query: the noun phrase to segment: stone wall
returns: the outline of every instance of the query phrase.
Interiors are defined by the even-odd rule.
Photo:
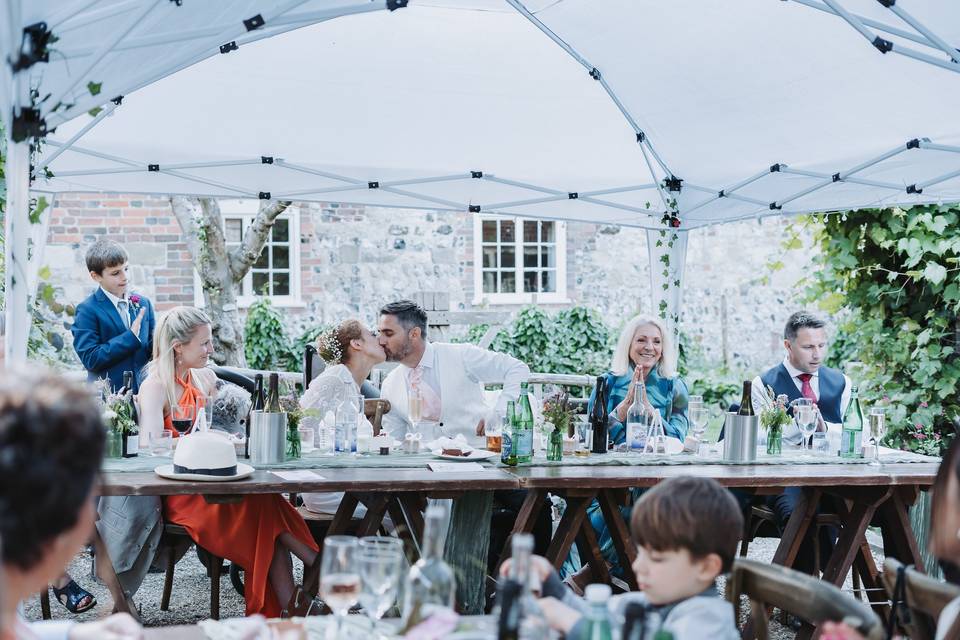
[[[353,316],[373,324],[380,304],[421,291],[448,291],[452,310],[473,310],[473,220],[469,215],[304,202],[299,208],[301,240],[301,305],[283,309],[290,335],[299,335],[308,325],[332,323]],[[746,222],[690,231],[682,323],[683,334],[700,345],[710,362],[755,370],[781,358],[779,335],[785,318],[796,306],[796,283],[802,271],[795,255],[782,258],[783,220],[769,219],[762,223]],[[154,300],[159,310],[194,302],[194,281],[189,255],[167,199],[126,195],[75,194],[62,196],[54,204],[44,263],[50,267],[53,282],[63,288],[65,302],[78,303],[94,288],[82,260],[85,247],[103,235],[122,243],[130,251],[132,286]],[[566,239],[568,298],[574,303],[597,309],[614,332],[636,312],[651,313],[649,266],[645,230],[568,222]],[[776,258],[785,261],[787,268],[772,274],[766,266]],[[493,310],[518,308],[507,306],[486,306]],[[546,305],[547,310],[559,310],[563,305]]]

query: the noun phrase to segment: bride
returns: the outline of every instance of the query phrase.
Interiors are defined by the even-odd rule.
[[[347,397],[358,397],[361,393],[361,386],[374,367],[385,361],[385,352],[372,332],[355,319],[344,321],[334,328],[321,334],[317,341],[318,354],[329,366],[311,382],[300,400],[301,409],[319,409],[324,415],[328,410],[334,412],[341,401]],[[303,495],[304,503],[309,510],[319,513],[334,514],[342,498],[343,493],[315,493]]]

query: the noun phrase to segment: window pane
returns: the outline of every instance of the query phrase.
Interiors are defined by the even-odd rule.
[[[268,277],[268,273],[260,272],[254,272],[252,275],[252,279],[253,295],[270,295]]]
[[[541,229],[541,242],[556,242],[555,230],[556,224],[554,221],[540,221]]]
[[[484,247],[482,253],[482,268],[497,268],[497,252],[496,247]]]
[[[227,243],[240,243],[242,240],[242,228],[243,230],[242,220],[237,218],[225,219],[225,238]]]
[[[501,280],[500,293],[516,293],[516,277],[514,271],[501,271]]]
[[[289,220],[280,218],[275,220],[272,233],[272,242],[289,242]]]
[[[277,296],[290,294],[290,276],[289,272],[275,272],[273,275],[273,295]]]
[[[540,267],[556,268],[556,250],[555,246],[544,246],[540,247],[541,257]]]
[[[542,278],[542,292],[557,292],[557,279],[555,270],[546,270],[541,272]]]
[[[500,266],[503,268],[513,268],[515,265],[515,249],[512,247],[502,247],[500,255]]]
[[[274,246],[272,249],[272,267],[275,269],[286,269],[290,267],[289,256],[290,248],[287,246]]]
[[[497,222],[494,220],[486,220],[482,222],[482,242],[496,242],[497,238]]]
[[[483,271],[483,293],[497,293],[496,280],[497,272],[493,271]]]
[[[259,269],[265,269],[269,267],[269,252],[270,248],[269,245],[263,246],[263,248],[257,260],[252,267]]]
[[[538,265],[537,258],[538,260],[538,251],[536,246],[525,246],[523,251],[524,255],[524,261],[523,266],[526,268],[536,268]]]
[[[512,221],[506,221],[500,220],[500,241],[512,243],[515,241],[515,223]]]
[[[525,293],[534,292],[538,291],[538,271],[524,271],[523,284]]]
[[[537,236],[537,221],[523,221],[523,243],[536,243],[538,239]]]

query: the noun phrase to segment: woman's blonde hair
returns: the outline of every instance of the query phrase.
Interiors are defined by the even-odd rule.
[[[152,360],[148,365],[148,375],[157,377],[164,387],[167,403],[171,407],[176,406],[180,395],[179,386],[176,381],[176,357],[174,345],[189,343],[200,326],[212,324],[210,319],[202,310],[192,307],[181,306],[171,309],[160,318],[154,332]]]
[[[636,332],[639,327],[646,325],[653,325],[659,330],[661,338],[661,356],[656,368],[660,376],[667,378],[675,377],[676,373],[673,364],[675,360],[674,343],[671,335],[662,319],[644,314],[640,314],[630,319],[626,324],[621,332],[612,357],[611,366],[612,373],[619,376],[627,373],[633,364],[630,359],[630,349]]]

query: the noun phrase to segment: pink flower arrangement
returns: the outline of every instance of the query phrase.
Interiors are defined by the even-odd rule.
[[[141,304],[142,299],[139,294],[133,294],[129,296],[129,301],[133,310],[138,310]]]

